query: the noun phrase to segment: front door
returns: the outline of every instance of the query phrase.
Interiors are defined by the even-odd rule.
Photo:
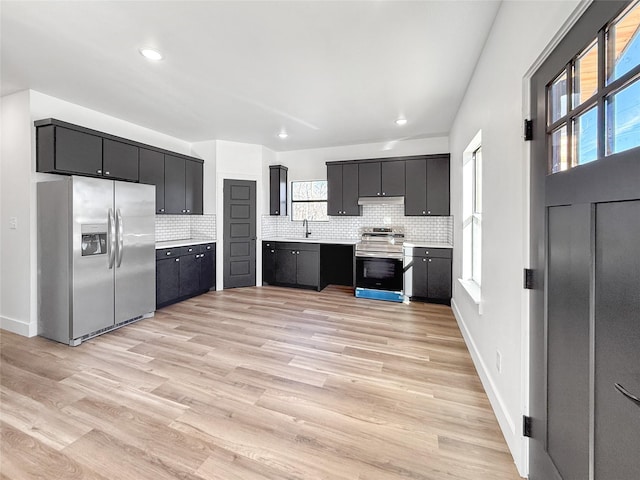
[[[256,181],[250,181],[225,179],[223,184],[224,192],[224,219],[223,248],[224,266],[223,270],[224,288],[256,286]]]
[[[640,396],[640,38],[640,7],[632,2],[594,2],[532,78],[532,102],[535,106],[531,172],[531,264],[537,281],[531,296],[530,356],[531,360],[530,413],[532,420],[530,451],[530,479],[535,480],[637,480],[640,476],[640,403],[633,398]],[[634,14],[620,18],[621,12]]]

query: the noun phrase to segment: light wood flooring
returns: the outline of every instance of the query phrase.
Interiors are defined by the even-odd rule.
[[[237,289],[209,293],[158,311],[154,318],[143,320],[73,348],[40,338],[29,339],[5,332],[1,334],[1,452],[0,479],[201,480],[325,479],[330,480],[470,479],[515,480],[519,477],[449,307],[416,303],[408,305],[354,298],[350,289],[331,286],[320,292],[269,287]]]

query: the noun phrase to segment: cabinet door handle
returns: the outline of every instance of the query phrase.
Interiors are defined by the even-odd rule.
[[[432,262],[432,259],[430,258],[429,257],[428,262]]]
[[[158,210],[160,211],[158,212],[162,213],[166,210],[163,208],[162,208]]]
[[[170,256],[171,254],[171,252],[169,251],[165,253],[167,254],[165,255]]]
[[[422,211],[422,214],[425,215],[426,213],[426,211]]]
[[[188,252],[192,252],[193,250],[194,249],[190,248],[189,247]]]
[[[275,253],[275,250],[271,250],[271,253]]]
[[[295,255],[295,251],[291,251],[291,253]]]
[[[110,172],[109,171],[105,171],[105,175],[110,175]]]
[[[634,395],[628,391],[621,385],[619,383],[615,383],[614,386],[618,392],[622,394],[625,397],[637,405],[640,406],[640,397]]]
[[[427,214],[431,214],[431,211],[427,211]]]
[[[176,258],[175,261],[178,262],[181,260],[178,258]]]
[[[190,210],[188,209],[187,208],[186,213],[190,213]]]
[[[275,214],[279,214],[279,210],[278,212],[276,209]]]
[[[386,192],[382,192],[382,195],[385,196],[386,196]]]
[[[426,259],[424,258],[421,260],[424,262],[426,262]]]
[[[99,169],[95,172],[98,174],[102,174],[102,170],[100,169]]]
[[[429,253],[429,251],[425,251],[425,254],[428,255]]]
[[[380,192],[377,192],[377,196],[380,196]]]
[[[298,251],[295,253],[298,255],[301,253]]]

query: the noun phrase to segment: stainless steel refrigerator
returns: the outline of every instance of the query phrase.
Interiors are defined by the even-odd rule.
[[[79,345],[82,341],[153,313],[155,309],[155,186],[132,183],[72,176],[55,181],[37,183],[38,209],[38,331],[41,336],[74,346]]]

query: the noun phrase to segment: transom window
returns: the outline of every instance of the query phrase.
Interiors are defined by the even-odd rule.
[[[640,0],[634,2],[609,24],[599,32],[598,37],[577,54],[547,87],[547,133],[549,152],[549,173],[556,173],[640,146]]]
[[[292,214],[291,219],[294,221],[301,221],[305,220],[316,221],[328,221],[327,210],[327,180],[321,180],[319,181],[304,181],[292,182]]]

